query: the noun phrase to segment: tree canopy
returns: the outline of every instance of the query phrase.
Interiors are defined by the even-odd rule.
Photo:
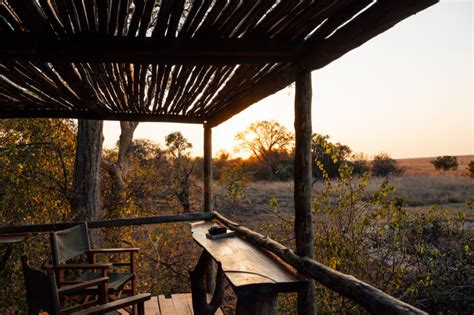
[[[293,143],[293,134],[277,121],[257,121],[252,123],[243,131],[236,134],[235,138],[239,143],[237,148],[239,151],[250,152],[264,165],[265,165],[270,176],[276,172],[277,168],[277,163],[280,155],[288,152]]]

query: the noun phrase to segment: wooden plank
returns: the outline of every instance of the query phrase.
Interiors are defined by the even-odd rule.
[[[159,310],[161,313],[161,315],[178,315],[176,312],[173,302],[172,298],[165,298],[165,296],[164,295],[160,295],[158,298]]]
[[[172,298],[176,313],[179,315],[192,315],[193,313],[192,301],[189,298],[189,294],[174,294],[173,293]]]
[[[268,293],[287,292],[293,292],[298,291],[304,282],[299,278],[294,269],[282,261],[272,254],[255,246],[239,237],[225,238],[214,240],[207,239],[206,234],[209,228],[218,224],[214,222],[199,222],[192,224],[193,239],[208,252],[216,261],[220,263],[226,277],[229,281],[237,294],[244,293],[248,293],[253,290],[262,290]]]
[[[31,234],[29,233],[20,233],[18,234],[0,234],[0,243],[2,244],[6,244],[19,243],[23,242],[27,240],[31,237]]]
[[[155,296],[153,296],[150,300],[145,303],[145,315],[156,315],[160,314],[159,309],[158,302],[158,298]]]
[[[164,294],[157,297],[153,297],[156,299],[158,306],[157,310],[159,315],[192,315],[194,314],[192,306],[192,297],[191,293],[183,293],[179,294],[173,294],[171,298],[165,298]],[[219,307],[215,313],[215,315],[225,315]],[[210,295],[207,296],[209,301],[211,299]],[[145,311],[146,315],[150,314],[146,311]]]

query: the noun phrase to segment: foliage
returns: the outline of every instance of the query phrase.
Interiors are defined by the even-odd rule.
[[[339,175],[338,169],[341,165],[351,154],[351,149],[347,145],[343,145],[339,143],[334,144],[329,141],[329,136],[327,135],[313,134],[311,151],[312,149],[313,169],[313,177],[316,179],[321,179],[327,176],[331,178]]]
[[[353,154],[350,160],[346,162],[351,166],[352,170],[353,168],[352,174],[357,175],[362,175],[369,172],[370,171],[370,167],[364,154],[358,153],[360,154]]]
[[[473,261],[472,250],[468,247],[474,241],[472,233],[463,229],[463,222],[433,208],[427,213],[409,214],[405,211],[403,199],[393,197],[394,189],[386,180],[367,202],[362,202],[367,182],[367,177],[363,177],[356,181],[351,177],[349,168],[341,168],[341,179],[335,185],[334,181],[316,196],[314,203],[315,211],[321,219],[317,221],[315,242],[317,259],[335,269],[355,276],[375,285],[382,290],[434,313],[444,309],[459,312],[467,307],[474,299],[473,291],[468,286],[474,279],[470,271]],[[322,308],[331,311],[337,311],[342,300],[331,292],[324,290],[320,298],[328,303]]]
[[[145,215],[152,214],[161,207],[157,204],[157,200],[164,202],[170,202],[173,196],[169,196],[169,192],[165,189],[163,176],[159,171],[162,165],[166,166],[165,156],[165,152],[156,144],[148,140],[138,139],[133,141],[131,148],[132,153],[128,164],[129,172],[124,179],[127,189],[122,192],[118,201],[113,191],[113,179],[109,176],[101,176],[101,182],[102,203],[104,218],[114,213],[113,209],[120,208],[119,212],[115,216]],[[102,159],[113,165],[117,160],[118,148],[116,147],[111,150],[104,150]],[[114,203],[121,202],[119,207]]]
[[[184,213],[190,212],[190,207],[189,194],[191,183],[190,177],[193,171],[195,164],[190,155],[190,149],[192,148],[192,144],[179,132],[175,132],[165,136],[166,146],[167,148],[166,152],[168,155],[171,166],[169,175],[169,187],[181,205]]]
[[[440,156],[435,159],[436,160],[431,161],[431,164],[438,170],[448,171],[451,170],[456,170],[458,166],[457,158],[453,156]]]
[[[46,223],[71,220],[72,216],[69,206],[69,200],[75,149],[75,126],[72,120],[60,119],[14,119],[0,121],[0,225]],[[44,262],[45,256],[49,251],[47,237],[35,237],[27,242],[24,246],[15,245],[13,253],[4,270],[0,274],[0,313],[4,313],[17,304],[23,312],[25,307],[23,282],[19,256],[23,251],[27,253],[32,264],[39,265]]]
[[[474,178],[474,160],[472,160],[472,162],[471,160],[467,166],[467,168],[470,174],[470,177]]]
[[[245,191],[252,179],[251,173],[245,172],[241,165],[235,164],[229,166],[223,170],[221,176],[219,180],[219,184],[223,187],[226,193],[227,197],[234,205],[245,197]]]
[[[257,121],[249,125],[246,130],[243,131],[236,134],[235,140],[239,141],[239,146],[236,148],[240,151],[252,153],[255,158],[265,167],[267,174],[271,179],[276,174],[278,162],[281,158],[283,154],[287,153],[293,141],[293,135],[282,125],[276,121]]]
[[[74,161],[75,126],[71,120],[35,119],[17,120],[0,120],[0,217],[3,225],[17,223],[32,223],[68,219],[70,215],[69,210],[69,198],[71,183],[71,174]]]
[[[463,214],[459,213],[458,217],[451,217],[448,213],[432,207],[428,212],[406,212],[404,200],[394,196],[394,189],[386,180],[367,200],[366,193],[368,174],[354,178],[349,163],[342,163],[339,169],[340,177],[331,180],[325,172],[324,181],[325,185],[314,195],[313,207],[315,216],[314,243],[316,260],[336,270],[352,275],[375,286],[385,292],[432,313],[472,313],[474,309],[474,290],[472,286],[474,279],[472,269],[474,258],[472,246],[474,239],[473,232],[464,226]],[[332,291],[322,287],[317,290],[318,310],[322,313],[365,313],[361,309]],[[271,236],[288,245],[288,236],[292,234],[292,225],[288,223],[288,219],[280,220],[278,226],[268,226]],[[273,208],[278,202],[272,201]]]
[[[372,176],[386,177],[392,175],[399,175],[402,173],[402,169],[398,167],[397,161],[393,159],[386,153],[381,153],[373,157],[372,166]]]

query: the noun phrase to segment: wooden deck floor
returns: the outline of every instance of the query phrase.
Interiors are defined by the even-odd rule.
[[[192,302],[192,298],[190,293],[184,293],[182,294],[174,294],[171,298],[167,298],[163,295],[157,296],[152,297],[151,300],[147,301],[145,305],[145,315],[193,315]],[[223,315],[223,313],[219,308],[215,315]]]

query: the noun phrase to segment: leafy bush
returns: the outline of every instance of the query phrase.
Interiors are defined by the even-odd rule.
[[[73,215],[69,209],[69,195],[72,180],[71,176],[74,162],[75,142],[75,126],[72,120],[64,119],[5,119],[0,121],[0,225],[47,223],[71,220]],[[49,252],[48,239],[40,235],[34,237],[22,246],[14,246],[11,257],[5,264],[5,268],[0,271],[0,314],[15,314],[15,310],[26,312],[25,292],[20,262],[20,255],[26,252],[31,263],[36,266],[40,265],[45,262],[44,254]],[[5,247],[1,245],[0,250],[0,255],[3,255]]]
[[[366,200],[368,175],[353,178],[350,166],[343,162],[340,168],[340,176],[336,179],[324,178],[324,186],[319,189],[313,200],[313,206],[315,218],[314,235],[315,260],[341,272],[352,275],[377,287],[385,292],[431,313],[456,313],[471,314],[474,310],[474,274],[472,268],[474,261],[474,254],[472,246],[474,239],[473,231],[464,225],[464,216],[460,212],[457,217],[452,217],[446,212],[434,207],[427,211],[406,212],[404,200],[396,197],[394,188],[386,180]],[[341,314],[366,313],[362,309],[329,289],[321,287],[317,291],[318,310],[322,313]],[[266,225],[269,234],[284,244],[288,244],[288,236],[293,235],[293,226],[287,222],[292,221],[277,215],[278,224]],[[290,244],[294,247],[294,238]]]
[[[453,156],[441,156],[430,162],[436,168],[434,169],[446,171],[451,170],[456,170],[458,166],[457,158]]]
[[[402,173],[402,169],[397,166],[397,161],[391,158],[387,153],[381,153],[373,157],[372,166],[372,176],[386,177],[392,175],[399,175]]]
[[[247,187],[252,179],[252,175],[244,170],[240,165],[234,164],[236,165],[231,165],[223,170],[221,177],[219,181],[220,184],[225,190],[228,198],[234,205],[245,197],[245,191]]]
[[[470,177],[474,178],[474,160],[472,160],[467,166],[467,170],[469,171],[470,175]]]
[[[348,163],[348,165],[352,167],[353,171],[352,170],[352,174],[357,175],[362,175],[370,171],[370,167],[365,156],[362,154],[354,154],[351,159]]]
[[[313,177],[320,180],[326,176],[333,178],[339,176],[339,168],[344,161],[346,161],[351,153],[351,149],[347,145],[343,145],[339,143],[335,144],[329,141],[329,136],[325,135],[313,134],[312,143],[313,174]]]

